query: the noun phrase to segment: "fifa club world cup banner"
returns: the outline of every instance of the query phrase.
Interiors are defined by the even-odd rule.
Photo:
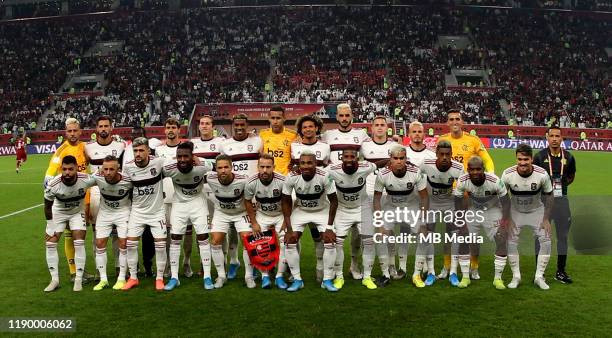
[[[209,115],[221,119],[230,119],[237,114],[244,114],[248,116],[249,120],[268,120],[269,112],[272,107],[279,105],[285,109],[285,116],[286,120],[297,120],[300,116],[307,115],[317,115],[323,118],[334,117],[337,103],[313,104],[292,104],[270,103],[217,103],[213,104],[196,104],[194,111],[194,120],[198,120],[203,115]]]
[[[578,140],[564,140],[561,147],[568,150],[589,151],[612,152],[612,142],[607,140],[603,141],[592,141],[586,140],[582,141]],[[489,140],[490,148],[497,149],[515,149],[518,144],[525,143],[530,145],[534,149],[544,149],[548,147],[548,142],[544,139],[515,139],[493,138]]]

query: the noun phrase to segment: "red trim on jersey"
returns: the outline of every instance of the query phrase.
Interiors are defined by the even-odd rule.
[[[246,153],[242,154],[238,154],[232,155],[230,156],[233,162],[234,161],[255,160],[258,160],[260,154],[258,153]]]
[[[203,152],[201,153],[195,153],[192,155],[199,157],[201,157],[207,159],[214,159],[221,153],[219,152]]]
[[[361,147],[361,145],[357,144],[331,144],[330,147],[331,151],[339,151],[351,149],[354,150],[359,151]]]

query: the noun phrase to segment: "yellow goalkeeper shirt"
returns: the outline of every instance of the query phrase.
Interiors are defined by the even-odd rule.
[[[71,145],[68,141],[64,141],[59,148],[58,147],[51,159],[47,170],[45,176],[55,176],[61,174],[61,163],[64,157],[70,155],[74,156],[76,158],[78,166],[78,171],[83,173],[87,173],[89,164],[89,162],[85,154],[85,143],[80,141],[75,145]]]
[[[260,130],[260,135],[263,145],[263,152],[271,155],[274,157],[275,171],[283,175],[287,175],[289,171],[289,167],[291,160],[291,144],[297,137],[297,133],[294,131],[286,128],[285,127],[281,133],[274,133],[271,128]]]
[[[480,140],[479,137],[471,135],[467,132],[463,132],[462,136],[458,138],[453,137],[451,133],[448,133],[440,136],[438,141],[445,140],[450,142],[452,146],[452,156],[454,160],[463,163],[464,169],[467,171],[468,162],[470,158],[477,155],[482,158],[485,171],[492,173],[494,172],[494,164],[492,159],[484,146]]]

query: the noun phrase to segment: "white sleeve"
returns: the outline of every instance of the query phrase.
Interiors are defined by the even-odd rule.
[[[467,181],[467,180],[462,182],[459,180],[453,193],[455,197],[463,197],[465,190],[465,185]]]
[[[290,177],[287,177],[287,179],[286,181],[283,185],[282,192],[284,195],[288,195],[291,196],[292,194],[294,182],[293,177],[296,177],[294,176]]]
[[[334,193],[336,193],[336,189],[335,185],[332,181],[332,176],[329,174],[327,174],[324,179],[325,180],[324,185],[325,189],[325,193],[328,195]]]
[[[50,201],[54,201],[55,199],[55,193],[52,188],[46,188],[44,192],[44,199]]]
[[[499,178],[497,184],[498,190],[498,196],[501,197],[506,196],[508,193],[506,186],[502,180],[500,179]]]
[[[254,198],[255,194],[256,181],[250,181],[245,185],[244,196],[245,199],[250,201],[251,200]]]
[[[550,194],[553,190],[551,179],[549,175],[547,174],[543,175],[542,176],[542,189],[545,194]]]
[[[379,171],[376,177],[374,190],[376,191],[374,192],[383,192],[385,188],[384,187],[384,182],[382,176]]]
[[[420,191],[427,188],[427,180],[425,174],[423,173],[419,170],[418,173],[418,178],[416,182],[416,186],[418,191]]]

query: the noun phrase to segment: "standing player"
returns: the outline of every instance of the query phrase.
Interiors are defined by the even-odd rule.
[[[301,155],[304,151],[309,151],[315,155],[317,168],[325,168],[329,163],[331,150],[328,144],[318,139],[323,127],[323,122],[315,116],[310,116],[306,115],[300,117],[296,122],[296,130],[301,138],[301,142],[296,142],[291,145],[291,161],[295,171],[299,168],[299,162]],[[321,236],[316,227],[310,226],[311,235],[315,246],[316,268],[316,277],[318,282],[323,281],[323,261],[324,247]]]
[[[561,130],[558,126],[551,126],[548,130],[546,136],[549,147],[540,151],[534,156],[533,163],[545,169],[551,177],[553,184],[554,205],[551,216],[555,224],[557,244],[557,271],[555,277],[556,280],[567,284],[572,283],[572,280],[566,272],[566,267],[568,244],[568,236],[571,223],[571,214],[568,196],[568,186],[572,184],[575,178],[576,170],[576,162],[574,156],[568,151],[561,148],[563,141]],[[536,244],[536,253],[539,249]]]
[[[365,189],[367,177],[377,169],[376,165],[367,161],[362,162],[358,161],[359,152],[354,149],[344,149],[342,157],[342,164],[331,165],[329,169],[329,176],[334,181],[338,197],[338,208],[335,219],[336,245],[335,277],[334,286],[340,290],[344,284],[343,270],[344,252],[344,241],[350,229],[355,227],[362,236],[364,275],[361,283],[369,289],[378,288],[371,277],[375,256],[375,250],[373,238],[374,232],[372,221],[372,209],[363,200],[368,197]],[[388,278],[387,257],[379,257],[383,276]]]
[[[363,129],[358,129],[352,128],[352,124],[353,116],[351,108],[348,103],[338,104],[336,116],[339,128],[326,131],[321,137],[323,141],[329,144],[331,150],[330,159],[331,164],[338,164],[342,162],[342,151],[346,149],[353,149],[359,151],[363,142],[370,139],[367,134]],[[354,279],[362,279],[363,277],[359,267],[358,257],[361,246],[361,242],[359,234],[356,228],[351,228],[351,266],[350,271]]]
[[[494,279],[493,284],[496,289],[501,290],[506,288],[502,279],[502,275],[507,259],[507,238],[508,228],[513,226],[509,223],[510,215],[510,201],[507,195],[507,190],[502,180],[492,173],[485,173],[482,159],[474,155],[468,162],[468,173],[463,175],[459,179],[454,193],[456,210],[467,210],[469,204],[474,216],[473,222],[466,223],[470,234],[476,235],[482,229],[490,240],[494,240],[496,245],[494,261]],[[467,254],[469,249],[466,244],[460,244],[459,253],[459,263],[462,274],[462,280],[456,285],[460,288],[467,288],[471,283],[469,270],[470,262]],[[467,235],[466,226],[461,226],[460,234]],[[456,218],[455,225],[460,226],[459,222]],[[454,285],[453,278],[449,278]]]
[[[437,155],[432,151],[428,149],[424,143],[424,127],[420,121],[414,121],[410,123],[408,130],[408,135],[410,139],[410,144],[406,148],[408,161],[409,161],[418,167],[420,167],[426,159],[435,160]]]
[[[193,155],[203,160],[206,160],[214,164],[217,156],[220,155],[221,145],[226,139],[222,137],[214,136],[214,118],[209,115],[202,115],[199,121],[199,127],[200,137],[191,139],[191,141],[194,145]],[[210,225],[214,211],[214,204],[212,192],[207,182],[205,183],[203,188],[204,194],[203,194],[208,210],[208,224]],[[203,276],[203,268],[201,273]]]
[[[361,152],[365,160],[377,164],[385,161],[389,162],[391,148],[398,143],[387,137],[387,122],[385,116],[376,116],[373,120],[371,126],[371,132],[372,136],[371,140],[364,141],[361,147]],[[395,279],[400,279],[404,276],[398,276],[395,266],[395,243],[376,243],[377,255],[380,261],[382,256],[388,259],[387,263],[389,272],[389,276]],[[367,201],[363,201],[367,208],[373,210],[372,202],[374,195],[374,188],[376,179],[379,169],[368,176],[366,183]],[[388,233],[393,236],[393,229]]]
[[[257,173],[257,161],[262,151],[262,139],[257,136],[249,137],[248,128],[248,117],[244,114],[238,114],[233,117],[232,122],[233,138],[229,139],[222,143],[221,153],[230,157],[232,161],[232,172],[245,176],[247,178]],[[230,257],[230,263],[227,277],[231,280],[235,278],[240,265],[238,257],[238,240],[237,229],[232,226],[228,236],[229,243],[228,254]]]
[[[314,225],[323,236],[324,245],[323,262],[323,279],[321,287],[331,292],[339,291],[333,284],[336,251],[335,247],[336,237],[334,231],[334,221],[338,203],[334,186],[331,181],[327,172],[316,167],[316,159],[315,154],[308,150],[304,150],[300,156],[299,173],[292,172],[287,179],[282,191],[283,197],[283,215],[287,230],[285,237],[287,245],[286,250],[287,261],[294,280],[291,286],[286,290],[294,293],[305,286],[301,277],[299,252],[297,246],[305,227],[310,224]],[[296,197],[294,205],[292,208],[292,194],[295,190]]]
[[[171,178],[174,188],[175,194],[172,205],[170,218],[172,226],[171,231],[170,258],[171,278],[163,289],[169,291],[180,285],[178,277],[181,241],[186,231],[188,224],[193,224],[196,231],[202,264],[204,269],[203,274],[204,278],[203,283],[205,289],[209,290],[214,288],[210,274],[210,246],[208,238],[209,231],[207,216],[208,212],[201,194],[206,173],[213,169],[212,163],[206,161],[202,164],[194,165],[193,148],[193,142],[184,142],[177,145],[176,162],[164,166],[163,173],[165,177]]]
[[[286,180],[284,176],[274,172],[275,164],[275,159],[270,153],[264,153],[258,161],[258,174],[249,178],[245,188],[245,200],[250,201],[255,199],[255,207],[250,203],[246,203],[246,210],[252,225],[253,234],[257,235],[259,233],[273,229],[277,233],[280,245],[280,252],[279,263],[275,280],[276,286],[280,289],[286,289],[287,285],[283,278],[283,274],[286,269],[284,226],[284,221],[281,202],[282,197],[281,195],[283,186]],[[262,277],[262,288],[267,289],[271,288],[271,282],[267,271],[261,271]]]
[[[94,291],[99,291],[109,286],[106,270],[107,260],[106,249],[108,238],[115,229],[118,240],[119,255],[117,256],[119,263],[119,271],[117,281],[113,287],[114,290],[121,290],[125,285],[126,281],[127,259],[126,238],[131,206],[130,193],[133,187],[129,178],[121,174],[120,169],[120,160],[116,157],[112,155],[107,155],[104,159],[102,165],[93,176],[96,182],[100,196],[100,206],[95,222],[96,226],[95,237],[95,258],[96,264],[100,277],[100,282],[94,287]]]
[[[445,140],[451,143],[453,150],[453,159],[458,162],[463,163],[464,170],[467,170],[467,165],[470,158],[474,156],[478,156],[483,160],[485,172],[494,173],[494,166],[493,161],[478,137],[463,131],[463,122],[461,111],[456,109],[448,110],[447,117],[447,124],[450,128],[450,132],[441,136],[438,141]],[[472,279],[480,279],[478,268],[478,260],[479,244],[470,245],[471,257],[470,271]],[[446,252],[444,258],[444,268],[438,276],[440,278],[447,278],[451,260],[449,252]],[[448,246],[446,249],[450,249]]]
[[[47,183],[57,175],[61,174],[61,164],[64,157],[70,155],[76,158],[77,162],[77,170],[81,173],[87,173],[89,161],[85,153],[85,143],[80,141],[81,130],[79,121],[74,118],[68,118],[65,123],[65,141],[57,149],[51,159],[45,175],[44,187],[47,188]],[[76,271],[76,267],[74,262],[75,250],[71,231],[66,229],[65,234],[65,241],[64,245],[66,258],[67,258],[71,275],[71,279],[74,280]],[[94,276],[84,273],[84,281],[87,282]]]
[[[406,156],[406,150],[403,146],[395,145],[391,150],[389,168],[381,169],[378,174],[375,185],[374,204],[374,211],[381,211],[394,212],[397,210],[406,210],[410,214],[417,215],[417,212],[426,213],[428,209],[429,200],[427,190],[427,185],[426,180],[421,173],[420,169],[407,161]],[[389,222],[384,220],[384,227],[387,232],[393,230],[398,226],[400,233],[409,234],[416,234],[419,232],[424,232],[426,227],[420,220],[414,219],[400,219]],[[404,276],[407,267],[408,243],[399,243],[398,253],[399,259],[399,267],[398,276]],[[381,202],[383,192],[387,193],[385,200]]]
[[[450,142],[444,140],[439,142],[436,147],[436,159],[425,159],[423,163],[420,167],[427,180],[427,185],[430,203],[429,209],[442,215],[448,210],[454,210],[454,203],[453,186],[464,172],[462,164],[451,159],[452,155],[452,147]],[[436,280],[434,265],[434,248],[432,243],[427,243],[424,253],[417,254],[415,264],[421,266],[426,261],[427,278],[423,284],[417,282],[418,285],[429,286],[433,284]],[[456,277],[457,259],[457,245],[454,245],[451,263],[451,276],[451,281],[459,282]],[[452,222],[446,222],[446,233],[458,233]],[[437,220],[428,220],[428,232],[434,232]]]
[[[251,229],[250,220],[246,212],[245,205],[251,201],[245,201],[244,194],[245,187],[248,177],[240,174],[236,174],[232,172],[233,164],[229,156],[221,154],[216,158],[216,172],[208,173],[206,179],[214,194],[215,210],[212,221],[212,230],[211,228],[212,242],[211,249],[213,262],[216,268],[218,275],[215,284],[215,288],[222,288],[227,278],[225,271],[225,259],[222,247],[227,233],[231,226],[235,227],[236,231],[242,236],[251,234]],[[253,276],[253,269],[247,252],[243,250],[243,260],[245,264],[245,282],[248,288],[255,288],[256,286]]]
[[[77,159],[69,154],[61,159],[61,175],[49,180],[44,195],[44,211],[47,222],[45,235],[46,245],[46,258],[51,277],[51,282],[43,291],[48,292],[56,290],[59,286],[58,261],[57,242],[66,228],[70,229],[74,239],[76,272],[73,289],[75,291],[81,291],[86,258],[85,247],[85,236],[86,232],[83,202],[87,189],[94,185],[95,181],[87,174],[77,173]]]
[[[550,258],[551,246],[551,230],[550,217],[554,202],[553,189],[550,177],[544,169],[533,164],[533,150],[528,144],[520,144],[516,150],[517,164],[505,170],[502,176],[502,180],[512,195],[511,221],[512,229],[508,242],[509,262],[514,276],[508,288],[516,288],[520,284],[521,278],[519,263],[518,244],[520,232],[523,226],[530,226],[539,245],[534,283],[541,289],[545,290],[549,289],[544,277],[544,273]]]
[[[297,133],[294,131],[284,127],[285,120],[284,109],[280,106],[273,106],[269,112],[269,118],[270,128],[261,130],[259,134],[263,144],[263,153],[267,153],[271,155],[275,158],[274,165],[274,171],[286,176],[290,170],[291,154],[291,145],[297,138]]]
[[[296,130],[301,139],[301,142],[294,142],[291,146],[291,162],[293,166],[298,166],[300,157],[303,151],[308,150],[315,154],[317,167],[322,168],[326,167],[329,164],[331,151],[330,146],[326,143],[319,140],[318,136],[321,134],[323,126],[323,122],[315,116],[307,116],[301,116],[296,122]]]
[[[22,164],[26,162],[27,160],[26,138],[25,132],[19,136],[15,142],[16,158],[16,173],[19,174]]]
[[[139,137],[133,141],[132,145],[134,154],[134,161],[127,163],[123,170],[125,175],[133,182],[133,202],[128,227],[128,236],[126,241],[128,265],[131,276],[122,290],[128,290],[138,285],[139,281],[137,277],[138,249],[138,242],[146,227],[150,228],[155,244],[156,269],[157,269],[155,286],[156,290],[163,290],[164,286],[163,276],[167,261],[166,246],[167,229],[165,211],[163,206],[164,198],[163,194],[162,171],[164,163],[163,159],[150,156],[149,142],[145,137]]]
[[[112,136],[112,120],[107,116],[99,116],[96,121],[96,140],[85,144],[85,155],[89,158],[90,172],[94,173],[101,170],[104,161],[107,156],[114,156],[119,160],[119,164],[121,163],[125,147],[124,143],[115,141]],[[86,206],[86,214],[95,234],[96,226],[97,215],[100,208],[100,191],[98,186],[94,186],[88,191],[88,195],[85,202]],[[115,260],[115,269],[119,268],[119,245],[116,231],[112,231],[113,238],[112,243]],[[97,234],[94,238],[94,242],[97,241]]]

